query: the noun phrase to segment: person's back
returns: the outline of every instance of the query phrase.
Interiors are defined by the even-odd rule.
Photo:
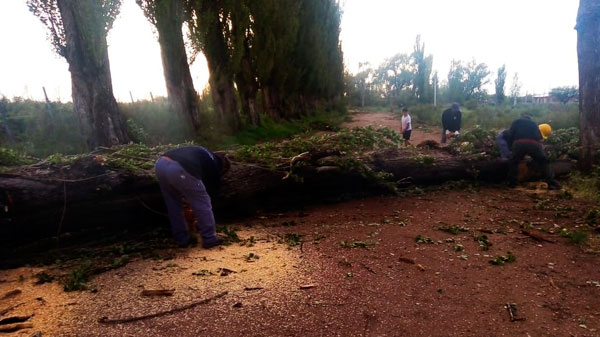
[[[510,180],[509,182],[511,186],[516,186],[518,178],[518,163],[528,154],[540,168],[543,177],[548,184],[548,189],[561,189],[560,185],[555,179],[548,159],[545,154],[541,141],[542,137],[539,126],[532,120],[528,116],[524,116],[513,121],[509,130],[509,138],[512,152],[511,159],[509,176]]]
[[[519,140],[531,140],[539,142],[542,138],[538,125],[534,121],[527,117],[522,117],[513,121],[509,130],[509,138],[511,141],[513,143]]]
[[[197,146],[189,146],[175,149],[166,152],[164,155],[169,158],[177,162],[190,174],[196,178],[202,180],[206,188],[209,195],[213,195],[220,184],[222,169],[221,159],[203,147]]]

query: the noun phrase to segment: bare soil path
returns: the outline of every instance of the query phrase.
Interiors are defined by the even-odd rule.
[[[37,330],[45,336],[449,336],[600,336],[600,234],[586,224],[587,212],[600,206],[583,200],[570,199],[559,192],[533,193],[524,189],[516,190],[451,184],[433,191],[414,190],[405,196],[384,196],[313,207],[282,213],[263,213],[227,226],[237,232],[242,242],[211,250],[199,248],[165,250],[160,255],[173,258],[136,260],[122,267],[99,275],[90,282],[88,291],[65,293],[57,282],[35,285],[34,274],[43,270],[55,273],[58,269],[30,267],[0,271],[0,310],[16,306],[1,317],[35,314],[30,320],[34,327],[14,334],[27,337]],[[126,318],[166,311],[220,294],[226,290],[226,295],[212,301],[175,313],[129,323],[101,324],[99,318]],[[355,121],[382,121],[392,128],[397,121],[384,114],[354,115]],[[175,289],[172,297],[143,297],[140,292],[145,289]],[[586,233],[588,239],[580,243],[571,242],[577,232]],[[4,299],[3,295],[18,289],[22,292]]]
[[[382,112],[376,113],[357,110],[351,112],[352,121],[342,125],[346,127],[370,126],[386,126],[394,130],[399,133],[401,133],[401,118],[390,113]],[[440,139],[440,132],[430,126],[419,124],[414,117],[413,120],[413,130],[411,134],[411,143],[415,145],[427,140],[433,140],[439,143]]]

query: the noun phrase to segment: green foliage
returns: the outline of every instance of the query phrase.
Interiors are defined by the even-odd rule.
[[[476,126],[463,132],[460,137],[456,138],[451,142],[450,147],[454,152],[466,155],[478,155],[477,158],[481,158],[490,157],[494,158],[499,156],[499,150],[496,145],[496,137],[497,133],[494,131],[485,129],[477,125]]]
[[[593,209],[589,211],[588,211],[586,215],[586,221],[589,226],[594,226],[599,224],[600,220],[600,210],[598,209]]]
[[[468,232],[469,230],[470,229],[463,226],[437,226],[439,227],[435,227],[435,229],[446,232],[451,234],[456,235],[460,234],[462,232]]]
[[[84,290],[88,289],[87,282],[90,280],[93,273],[93,266],[92,261],[86,260],[76,269],[72,270],[65,280],[63,280],[63,285],[64,291],[70,292],[71,291]]]
[[[418,243],[420,243],[433,244],[434,242],[431,238],[420,235],[417,235],[415,238],[415,242]]]
[[[480,249],[485,251],[489,250],[490,246],[492,245],[489,241],[488,236],[484,234],[480,235],[475,237],[475,241],[476,241],[479,243]]]
[[[256,254],[252,252],[250,252],[250,253],[244,256],[244,258],[247,262],[251,262],[259,259],[260,257]]]
[[[568,186],[569,191],[571,191],[574,196],[590,200],[594,202],[600,202],[600,168],[596,167],[589,173],[584,173],[577,171],[571,173],[567,182],[565,185]]]
[[[290,246],[296,246],[301,244],[302,240],[302,235],[294,233],[286,233],[284,238],[286,243]]]
[[[49,283],[53,281],[55,277],[43,271],[44,272],[41,272],[34,274],[34,278],[36,279],[36,284],[40,284]]]
[[[547,150],[548,156],[550,160],[555,160],[561,158],[566,158],[577,159],[579,156],[579,132],[578,128],[572,127],[573,128],[554,130],[552,134],[543,142],[548,145]]]
[[[339,245],[343,248],[365,248],[365,249],[371,246],[373,246],[377,244],[376,242],[368,241],[358,241],[355,240],[351,241],[341,241]]]
[[[504,89],[506,80],[506,67],[507,66],[503,65],[498,69],[497,77],[495,81],[495,90],[496,102],[500,104],[504,102],[505,97],[505,93]]]
[[[489,261],[491,265],[501,266],[507,263],[511,263],[516,261],[516,257],[513,253],[509,252],[508,251],[507,255],[500,255]]]
[[[577,87],[573,86],[567,86],[563,87],[558,87],[551,89],[550,93],[550,96],[554,97],[560,101],[561,103],[565,104],[570,101],[569,100],[580,97],[579,96],[579,90]]]
[[[489,82],[488,77],[490,73],[487,66],[483,63],[478,63],[474,60],[464,64],[459,60],[453,60],[448,75],[448,88],[446,93],[448,101],[464,102],[471,100],[480,100],[486,96],[486,92],[483,86]]]
[[[359,154],[378,149],[396,148],[401,140],[400,136],[395,132],[388,128],[376,128],[369,126],[367,127],[358,127],[351,129],[344,128],[337,133],[326,133],[318,135],[310,136],[303,135],[295,136],[288,141],[275,143],[271,142],[266,142],[258,145],[246,146],[240,146],[235,152],[235,157],[244,161],[261,163],[273,166],[277,163],[289,161],[292,157],[305,152],[331,151],[350,152]]]
[[[12,141],[5,134],[0,135],[0,141],[4,146],[25,154],[37,157],[44,157],[57,152],[66,154],[81,153],[87,151],[86,138],[80,131],[77,118],[73,112],[72,103],[51,103],[47,106],[45,102],[26,100],[16,97],[10,101],[6,100],[4,104],[6,109],[6,117],[1,123],[3,129],[8,129],[12,136]]]
[[[563,228],[560,233],[560,235],[564,237],[569,239],[572,243],[578,244],[583,243],[588,240],[588,236],[586,232],[579,230],[572,231],[565,228]]]
[[[133,141],[137,143],[145,143],[148,136],[147,134],[142,127],[139,126],[136,122],[131,119],[127,119],[126,124],[128,128],[130,136],[132,140]]]
[[[227,227],[229,226],[223,226],[225,227],[217,228],[217,232],[222,233],[226,236],[228,242],[240,242],[241,240],[237,234],[237,232],[232,228]]]
[[[36,161],[32,158],[27,156],[13,149],[2,147],[0,147],[0,166],[14,166],[30,164]]]
[[[416,162],[416,163],[422,166],[428,167],[435,166],[435,157],[427,155],[419,154],[411,158]]]

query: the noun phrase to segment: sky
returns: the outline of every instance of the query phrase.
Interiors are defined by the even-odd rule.
[[[474,61],[487,64],[492,74],[490,78],[492,83],[498,68],[505,63],[508,73],[506,91],[509,90],[514,73],[518,73],[522,87],[521,94],[545,94],[553,87],[578,85],[578,77],[575,23],[578,5],[578,0],[344,0],[341,37],[345,66],[352,72],[357,71],[359,62],[368,61],[374,66],[397,53],[412,53],[416,35],[421,35],[421,41],[425,43],[425,53],[433,55],[433,71],[438,71],[440,79],[446,78],[452,60]],[[44,86],[51,101],[69,101],[71,93],[70,75],[66,61],[55,53],[47,39],[45,27],[28,10],[24,0],[0,0],[0,95],[42,99]],[[114,93],[118,101],[129,102],[132,96],[134,100],[149,98],[150,92],[155,96],[165,96],[166,92],[157,35],[134,0],[124,0],[121,12],[108,36],[109,52]],[[205,59],[200,56],[190,68],[196,89],[200,91],[206,86],[208,75]],[[494,92],[491,83],[487,91]]]

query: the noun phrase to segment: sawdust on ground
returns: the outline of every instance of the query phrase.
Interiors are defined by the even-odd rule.
[[[227,301],[239,301],[252,292],[268,293],[271,299],[281,298],[291,291],[298,290],[300,286],[311,282],[298,273],[299,259],[297,249],[292,249],[279,238],[257,229],[247,229],[236,232],[241,239],[246,239],[244,245],[235,243],[227,247],[207,250],[201,248],[177,249],[174,259],[164,261],[146,260],[134,261],[121,268],[98,275],[90,282],[88,291],[64,292],[61,285],[56,282],[36,285],[34,275],[45,269],[29,267],[0,271],[0,296],[18,288],[22,292],[14,297],[0,301],[0,309],[18,305],[4,316],[34,315],[29,321],[35,328],[22,330],[15,334],[28,336],[39,330],[45,336],[79,336],[120,335],[120,325],[104,325],[97,322],[100,317],[114,319],[141,316],[169,310],[211,297],[227,290]],[[145,297],[140,294],[145,290],[174,289],[174,295],[166,297]],[[134,332],[129,326],[128,333],[148,333],[146,324],[139,324]],[[168,315],[160,321],[168,322]],[[249,243],[250,237],[254,237],[253,243]],[[153,325],[152,330],[158,329]]]

